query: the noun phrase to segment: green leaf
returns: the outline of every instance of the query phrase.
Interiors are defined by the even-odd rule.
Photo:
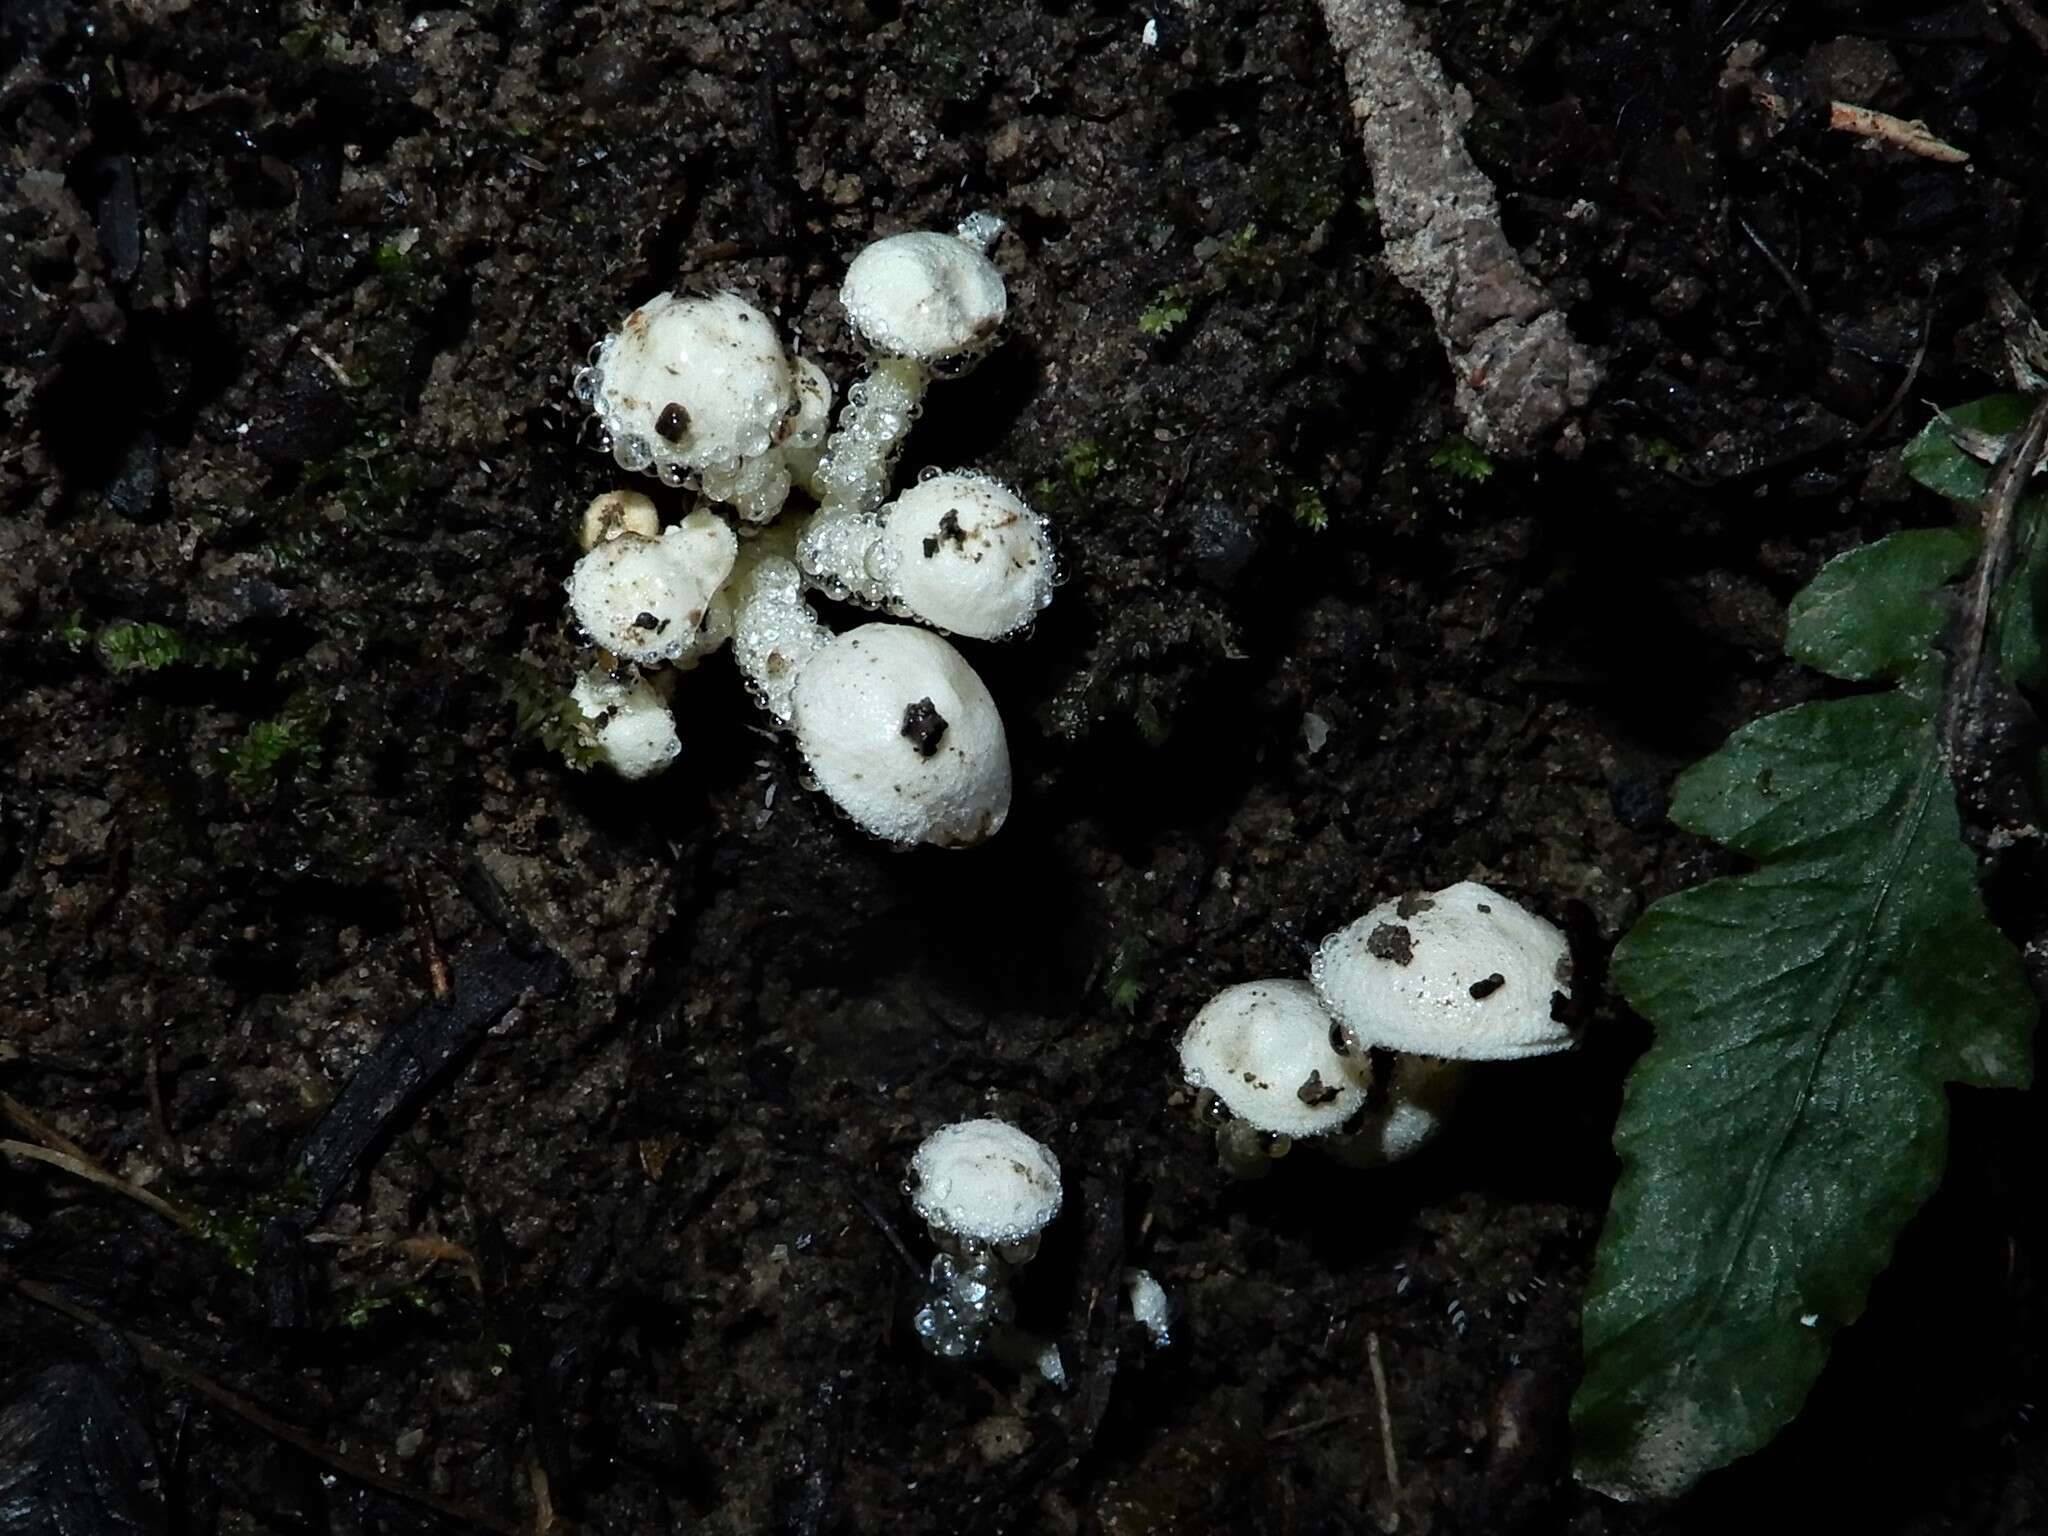
[[[1923,486],[1951,500],[1973,505],[1985,492],[1992,471],[1989,463],[1964,451],[1956,440],[1958,433],[1981,448],[1993,448],[1993,442],[2020,429],[2033,405],[2029,397],[2018,394],[1999,394],[1941,411],[1907,444],[1901,459],[1910,476]]]
[[[1935,731],[1942,667],[1929,649],[1943,622],[1937,587],[1968,563],[1973,535],[1898,535],[1834,561],[1794,603],[1788,648],[1838,677],[1901,679],[1894,690],[1793,708],[1749,725],[1678,781],[1672,820],[1760,862],[1755,872],[1712,881],[1654,904],[1616,950],[1612,975],[1621,993],[1655,1028],[1655,1041],[1631,1073],[1615,1138],[1623,1169],[1597,1256],[1584,1316],[1586,1376],[1573,1405],[1579,1478],[1619,1497],[1667,1497],[1769,1441],[1797,1412],[1822,1368],[1835,1331],[1857,1317],[1903,1226],[1939,1181],[1947,1138],[1946,1082],[2024,1087],[2037,1008],[2014,951],[1987,918]]]
[[[1946,528],[1901,532],[1853,550],[1831,561],[1789,604],[1785,652],[1810,666],[1845,680],[1897,679],[1930,652],[1948,618],[1947,609],[1931,597],[1933,590],[1963,574],[1976,554],[1979,539],[1972,529]]]

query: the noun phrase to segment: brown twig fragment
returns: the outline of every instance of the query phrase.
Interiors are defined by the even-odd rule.
[[[415,941],[420,952],[433,998],[444,1001],[452,994],[453,986],[448,965],[438,940],[424,886],[414,865],[407,863],[404,874],[409,910],[415,934]]]
[[[1593,354],[1573,338],[1560,309],[1526,270],[1504,232],[1495,189],[1470,156],[1461,136],[1474,111],[1468,94],[1450,84],[1405,5],[1398,0],[1322,0],[1323,13],[1344,71],[1372,180],[1389,266],[1399,281],[1427,304],[1451,366],[1456,400],[1468,436],[1491,453],[1525,457],[1543,446],[1571,413],[1589,402],[1601,375]]]
[[[1961,164],[1969,161],[1969,153],[1935,136],[1924,122],[1907,119],[1841,101],[1829,101],[1829,129],[1879,143],[1922,158],[1946,164]],[[1785,97],[1758,83],[1750,88],[1753,99],[1776,119],[1785,120],[1792,116],[1793,106]]]

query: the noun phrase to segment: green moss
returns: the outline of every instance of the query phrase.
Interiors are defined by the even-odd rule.
[[[1298,488],[1292,500],[1290,510],[1295,523],[1311,533],[1320,533],[1326,530],[1329,524],[1329,517],[1326,505],[1318,489],[1305,484]]]
[[[103,663],[114,672],[154,672],[187,658],[185,642],[176,632],[161,624],[115,622],[103,628],[98,637],[98,652]]]
[[[294,29],[284,34],[280,41],[283,51],[293,59],[303,60],[327,49],[329,35],[327,29],[318,25],[309,24]]]
[[[61,645],[74,654],[82,651],[92,638],[92,633],[86,621],[83,609],[73,611],[58,623],[54,631],[55,637]]]
[[[1029,500],[1037,510],[1047,513],[1064,512],[1070,516],[1084,498],[1084,494],[1101,476],[1117,467],[1115,455],[1094,437],[1084,437],[1072,441],[1061,450],[1059,474],[1040,477],[1031,484]]]
[[[1185,296],[1176,285],[1160,289],[1151,304],[1139,314],[1137,328],[1141,334],[1151,337],[1166,335],[1188,320],[1190,312]]]
[[[1461,434],[1445,438],[1428,460],[1430,467],[1443,470],[1456,477],[1475,483],[1482,483],[1493,475],[1497,466],[1484,451]]]
[[[1685,453],[1676,443],[1662,436],[1633,436],[1627,440],[1638,461],[1665,473],[1676,474],[1684,467]]]
[[[97,635],[96,650],[103,664],[116,673],[150,673],[181,664],[247,673],[255,667],[257,658],[253,648],[244,643],[192,641],[162,624],[115,621],[104,626]],[[69,621],[83,629],[84,621],[82,612]]]
[[[1104,995],[1114,1010],[1127,1016],[1134,1013],[1148,989],[1144,976],[1144,970],[1151,957],[1151,945],[1141,936],[1132,936],[1121,940],[1113,953],[1104,984]]]
[[[570,693],[539,667],[519,657],[501,664],[501,694],[514,710],[516,731],[562,759],[567,766],[581,773],[604,760],[595,735]]]
[[[225,773],[237,793],[251,797],[274,784],[287,764],[303,772],[319,767],[322,735],[331,714],[327,702],[304,688],[292,695],[274,718],[252,724],[241,741],[225,751]]]

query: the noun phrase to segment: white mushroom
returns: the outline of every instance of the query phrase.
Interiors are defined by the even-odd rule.
[[[592,365],[577,374],[576,395],[593,410],[613,458],[627,471],[655,473],[670,484],[682,485],[693,471],[720,481],[719,500],[744,490],[758,503],[770,493],[755,481],[780,475],[785,492],[788,472],[779,463],[744,480],[747,466],[768,456],[785,422],[798,406],[796,384],[786,352],[766,316],[733,294],[691,298],[664,292],[637,309],[597,349]]]
[[[1339,1022],[1349,1048],[1357,1053],[1376,1047],[1458,1060],[1511,1059],[1564,1051],[1576,1043],[1569,1027],[1553,1018],[1554,1002],[1570,997],[1570,955],[1564,936],[1555,926],[1481,884],[1465,881],[1429,895],[1412,895],[1382,904],[1324,941],[1312,964],[1315,991]]]
[[[862,250],[849,265],[841,290],[842,303],[862,342],[876,354],[913,359],[928,366],[943,366],[979,352],[990,343],[1007,314],[1005,282],[981,246],[947,232],[908,232],[878,240]]]
[[[875,359],[870,373],[849,391],[847,405],[816,474],[822,519],[857,518],[873,512],[885,496],[890,470],[934,372],[964,373],[992,346],[1008,308],[1003,277],[984,253],[1002,228],[999,220],[979,214],[962,224],[960,234],[916,232],[887,237],[862,250],[850,265],[840,295],[856,333]]]
[[[1149,1335],[1154,1348],[1164,1348],[1170,1345],[1173,1308],[1164,1288],[1148,1270],[1130,1267],[1124,1271],[1122,1277],[1128,1303],[1134,1319]]]
[[[647,680],[637,676],[620,678],[603,669],[594,669],[577,680],[571,695],[575,707],[589,725],[605,763],[622,777],[633,781],[665,771],[681,752],[681,746],[669,707]]]
[[[827,589],[956,634],[981,639],[1002,639],[1028,626],[1051,600],[1057,570],[1047,525],[1021,498],[990,476],[951,471],[925,477],[870,519],[816,519],[806,530],[799,548],[799,563]]]
[[[986,687],[958,651],[934,634],[901,625],[868,624],[841,635],[799,663],[790,695],[790,716],[802,751],[819,786],[866,831],[890,841],[956,847],[980,843],[1002,827],[1012,794],[1010,762],[1002,720]],[[741,609],[742,630],[752,605]]]
[[[1059,1164],[1051,1150],[1003,1119],[985,1118],[948,1124],[925,1139],[911,1159],[912,1205],[938,1238],[1001,1248],[1033,1244],[1059,1211],[1062,1196]]]
[[[566,584],[574,616],[593,641],[620,658],[648,666],[694,659],[723,638],[705,628],[716,595],[733,568],[738,543],[731,529],[716,515],[700,510],[656,538],[624,531],[596,545],[579,560]]]
[[[1338,1130],[1363,1106],[1366,1096],[1349,1060],[1332,1044],[1333,1022],[1306,982],[1273,978],[1226,987],[1199,1012],[1179,1042],[1183,1074],[1191,1086],[1213,1092],[1234,1117],[1258,1131],[1291,1138],[1322,1136]]]

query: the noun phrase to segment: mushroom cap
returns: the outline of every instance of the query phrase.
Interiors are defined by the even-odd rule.
[[[900,611],[935,627],[972,638],[997,640],[1025,628],[1051,600],[1057,570],[1045,521],[1017,495],[990,477],[952,471],[919,481],[882,511],[881,558],[890,600]]]
[[[793,686],[791,716],[799,744],[820,787],[866,831],[893,842],[967,846],[989,838],[1006,819],[1011,793],[1010,761],[1002,721],[987,687],[955,648],[937,635],[907,626],[875,622],[842,634],[801,665]]]
[[[1062,1197],[1059,1163],[1052,1152],[1029,1135],[1000,1119],[986,1118],[948,1124],[925,1139],[910,1162],[913,1208],[936,1231],[987,1244],[1015,1244],[1037,1236],[1058,1213]]]
[[[1311,965],[1314,986],[1356,1052],[1375,1047],[1459,1060],[1512,1059],[1564,1051],[1576,1043],[1570,1029],[1552,1018],[1553,998],[1570,996],[1570,954],[1564,936],[1555,926],[1485,886],[1468,880],[1436,892],[1385,902],[1325,940]]]
[[[737,539],[730,527],[714,514],[698,511],[656,538],[623,531],[595,546],[578,561],[566,584],[574,617],[595,642],[623,659],[650,666],[686,659],[704,650],[702,629],[713,598],[731,572],[737,553]]]
[[[680,484],[690,469],[731,469],[768,451],[797,402],[795,380],[787,354],[768,317],[734,294],[689,298],[665,292],[639,307],[599,347],[593,367],[578,386],[599,418],[617,462],[628,471],[656,473],[671,484]]]
[[[655,775],[666,769],[680,755],[681,745],[668,705],[643,677],[617,678],[601,668],[585,674],[574,685],[571,696],[575,707],[592,727],[605,762],[624,779],[635,780]]]
[[[600,495],[589,503],[583,515],[580,530],[581,547],[586,551],[609,538],[628,533],[657,538],[661,530],[658,512],[652,500],[638,491],[614,490]]]
[[[1355,1114],[1366,1098],[1350,1063],[1332,1044],[1333,1022],[1307,983],[1288,979],[1269,979],[1230,986],[1215,996],[1196,1016],[1179,1042],[1183,1074],[1190,1085],[1214,1092],[1232,1114],[1258,1130],[1293,1137],[1312,1137],[1335,1131]]]
[[[872,351],[933,364],[976,356],[992,342],[1007,313],[1007,294],[1001,274],[982,252],[952,234],[910,231],[876,241],[854,256],[842,285],[841,300],[857,333]]]

